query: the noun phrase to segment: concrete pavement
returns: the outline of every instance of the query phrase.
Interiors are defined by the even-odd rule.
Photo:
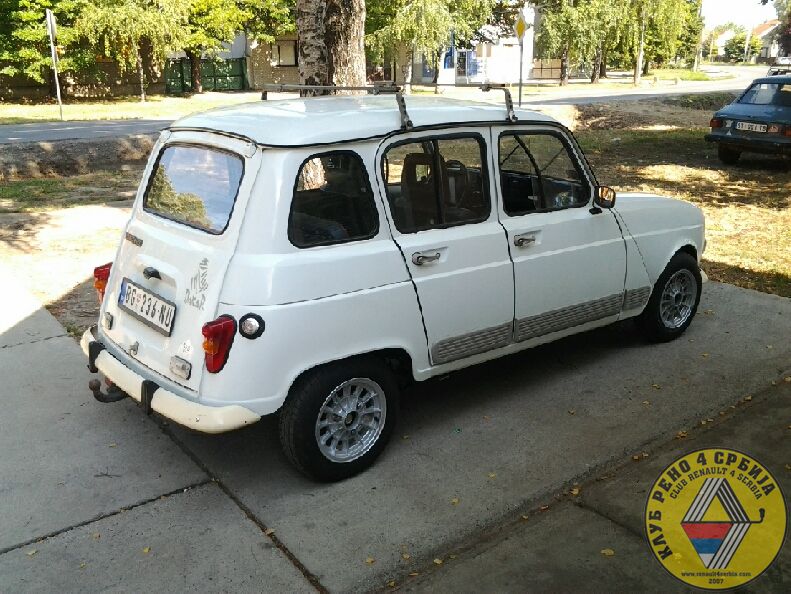
[[[685,337],[667,345],[645,345],[627,323],[596,331],[419,385],[404,395],[403,421],[386,453],[370,471],[337,485],[316,485],[295,472],[280,454],[273,418],[239,432],[213,437],[196,434],[144,417],[130,401],[105,406],[94,401],[85,388],[90,375],[76,343],[23,292],[1,294],[0,311],[21,313],[3,318],[0,334],[12,337],[0,351],[3,410],[0,427],[0,591],[100,588],[135,590],[167,584],[209,590],[300,590],[314,586],[332,591],[359,591],[382,586],[449,553],[575,482],[597,474],[628,455],[658,442],[770,384],[791,362],[791,301],[725,285],[708,283],[699,314]],[[579,510],[572,510],[551,531],[576,523]],[[618,589],[617,573],[603,573],[602,584]],[[7,276],[1,286],[16,285]]]
[[[653,557],[644,535],[645,503],[650,487],[666,466],[687,452],[710,447],[724,447],[741,451],[755,457],[771,471],[787,498],[791,492],[791,449],[788,425],[791,418],[791,383],[780,382],[752,397],[750,404],[741,404],[715,424],[709,423],[690,432],[688,438],[663,445],[639,463],[629,462],[618,471],[601,476],[582,487],[578,498],[570,497],[544,511],[529,514],[526,522],[520,519],[482,538],[450,559],[446,553],[442,567],[428,567],[427,572],[418,576],[403,575],[397,582],[407,592],[437,592],[610,591],[614,590],[664,593],[690,590],[667,573]],[[791,543],[786,542],[773,564],[745,589],[754,592],[788,592],[791,587]],[[600,554],[603,549],[612,549],[615,555],[608,557]]]

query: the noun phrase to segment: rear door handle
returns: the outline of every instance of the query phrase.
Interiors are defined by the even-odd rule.
[[[439,260],[441,256],[441,253],[437,251],[438,252],[417,252],[413,253],[411,258],[413,263],[416,265],[421,266],[426,263],[433,262]]]
[[[535,244],[536,240],[536,234],[532,233],[527,233],[519,234],[514,236],[513,242],[516,247],[523,248]]]

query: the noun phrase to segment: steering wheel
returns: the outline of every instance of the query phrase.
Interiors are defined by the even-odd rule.
[[[459,205],[463,204],[468,188],[468,172],[466,166],[458,160],[452,159],[454,160],[448,160],[445,165],[450,177],[451,171],[456,182],[455,187],[456,204]]]

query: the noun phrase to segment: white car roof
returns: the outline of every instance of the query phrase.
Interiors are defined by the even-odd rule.
[[[220,108],[182,118],[171,125],[171,129],[202,129],[246,137],[260,144],[272,146],[298,146],[333,143],[382,136],[401,130],[401,118],[395,94],[339,96],[260,101]],[[452,99],[434,96],[410,96],[405,97],[407,112],[415,128],[449,124],[480,123],[507,123],[505,102],[499,104]],[[518,122],[545,122],[558,123],[555,119],[537,112],[517,109]]]

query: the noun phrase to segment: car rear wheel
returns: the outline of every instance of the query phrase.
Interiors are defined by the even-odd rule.
[[[637,323],[648,339],[657,342],[665,342],[676,338],[682,334],[692,322],[700,301],[702,282],[699,266],[695,258],[686,252],[677,252],[670,261],[656,283],[646,308],[637,319]]]
[[[718,144],[718,156],[721,161],[725,164],[731,165],[737,163],[742,152],[728,147],[722,144]]]
[[[397,383],[389,367],[382,360],[372,357],[352,359],[320,367],[308,372],[296,381],[281,412],[279,429],[281,444],[286,457],[304,474],[318,481],[337,481],[353,476],[370,466],[385,447],[397,421],[399,403]]]

